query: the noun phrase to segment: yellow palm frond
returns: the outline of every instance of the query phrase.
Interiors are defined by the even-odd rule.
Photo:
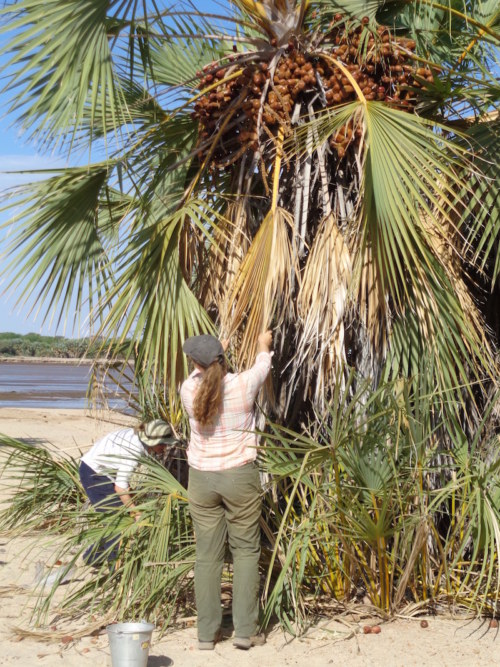
[[[299,28],[303,20],[305,12],[310,4],[310,0],[236,0],[236,4],[252,18],[269,34],[279,39],[286,39],[289,34]]]
[[[229,333],[233,333],[244,325],[240,347],[240,358],[243,366],[248,362],[253,362],[258,334],[273,324],[278,325],[286,310],[292,307],[290,291],[290,277],[296,273],[289,236],[289,229],[293,222],[292,216],[282,208],[278,208],[274,211],[270,210],[264,219],[244,258],[229,295],[227,303],[227,318]]]
[[[237,2],[247,13],[255,18],[262,20],[267,21],[269,20],[264,3],[257,0],[240,0]]]

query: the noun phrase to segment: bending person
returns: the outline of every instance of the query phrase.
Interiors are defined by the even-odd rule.
[[[126,505],[134,515],[135,508],[129,487],[130,477],[138,465],[141,456],[162,453],[165,446],[175,444],[179,441],[173,436],[170,425],[158,419],[139,426],[136,430],[132,428],[125,428],[111,433],[98,440],[81,459],[79,470],[80,480],[90,501],[97,511],[105,512],[115,507]],[[89,565],[100,565],[104,560],[111,561],[116,559],[116,538],[88,548],[83,557],[85,563]]]
[[[198,619],[199,649],[212,649],[221,636],[222,611],[221,606],[221,578],[223,569],[226,537],[233,557],[233,621],[235,633],[233,644],[242,650],[265,642],[265,635],[257,635],[259,608],[259,580],[261,493],[260,477],[256,460],[257,455],[254,410],[255,399],[270,370],[272,334],[269,330],[259,336],[257,357],[252,368],[239,374],[226,372],[224,354],[225,348],[219,340],[209,335],[194,336],[185,341],[183,349],[196,368],[181,386],[181,398],[189,419],[191,432],[187,455],[189,466],[188,498],[196,537],[195,591]]]

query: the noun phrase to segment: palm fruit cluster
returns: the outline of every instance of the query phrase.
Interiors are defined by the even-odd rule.
[[[354,29],[350,29],[337,15],[325,40],[323,49],[307,53],[297,41],[291,41],[272,72],[267,61],[245,62],[244,57],[233,57],[224,64],[215,64],[198,73],[200,91],[207,91],[196,101],[193,114],[200,121],[201,139],[199,154],[202,158],[216,135],[220,135],[215,148],[210,155],[212,166],[223,168],[240,157],[245,150],[257,151],[260,140],[276,134],[276,128],[307,112],[309,104],[313,103],[315,109],[330,107],[358,99],[356,84],[366,100],[381,100],[411,111],[416,102],[416,91],[434,80],[430,69],[416,65],[411,57],[415,47],[414,41],[392,35],[388,27],[379,26],[375,32],[365,29],[366,18]],[[341,159],[350,143],[355,143],[362,131],[358,128],[344,126],[330,137],[330,146]],[[349,75],[331,60],[342,62]]]

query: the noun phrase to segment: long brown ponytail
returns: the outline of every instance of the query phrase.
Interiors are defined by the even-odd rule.
[[[218,413],[222,402],[223,394],[222,380],[225,374],[225,366],[217,361],[215,361],[207,367],[204,371],[201,383],[197,391],[194,400],[193,409],[195,420],[204,425],[210,424]]]

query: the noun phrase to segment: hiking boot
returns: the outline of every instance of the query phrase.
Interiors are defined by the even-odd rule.
[[[198,649],[201,650],[214,650],[215,645],[215,641],[203,641],[199,640],[198,643]]]
[[[198,650],[214,650],[215,644],[221,641],[223,637],[222,631],[223,630],[219,629],[216,634],[213,640],[206,641],[198,640]]]
[[[266,642],[266,638],[264,633],[258,633],[260,634],[253,635],[249,637],[235,637],[233,640],[233,645],[237,648],[244,650],[248,650],[253,646],[263,646]]]

